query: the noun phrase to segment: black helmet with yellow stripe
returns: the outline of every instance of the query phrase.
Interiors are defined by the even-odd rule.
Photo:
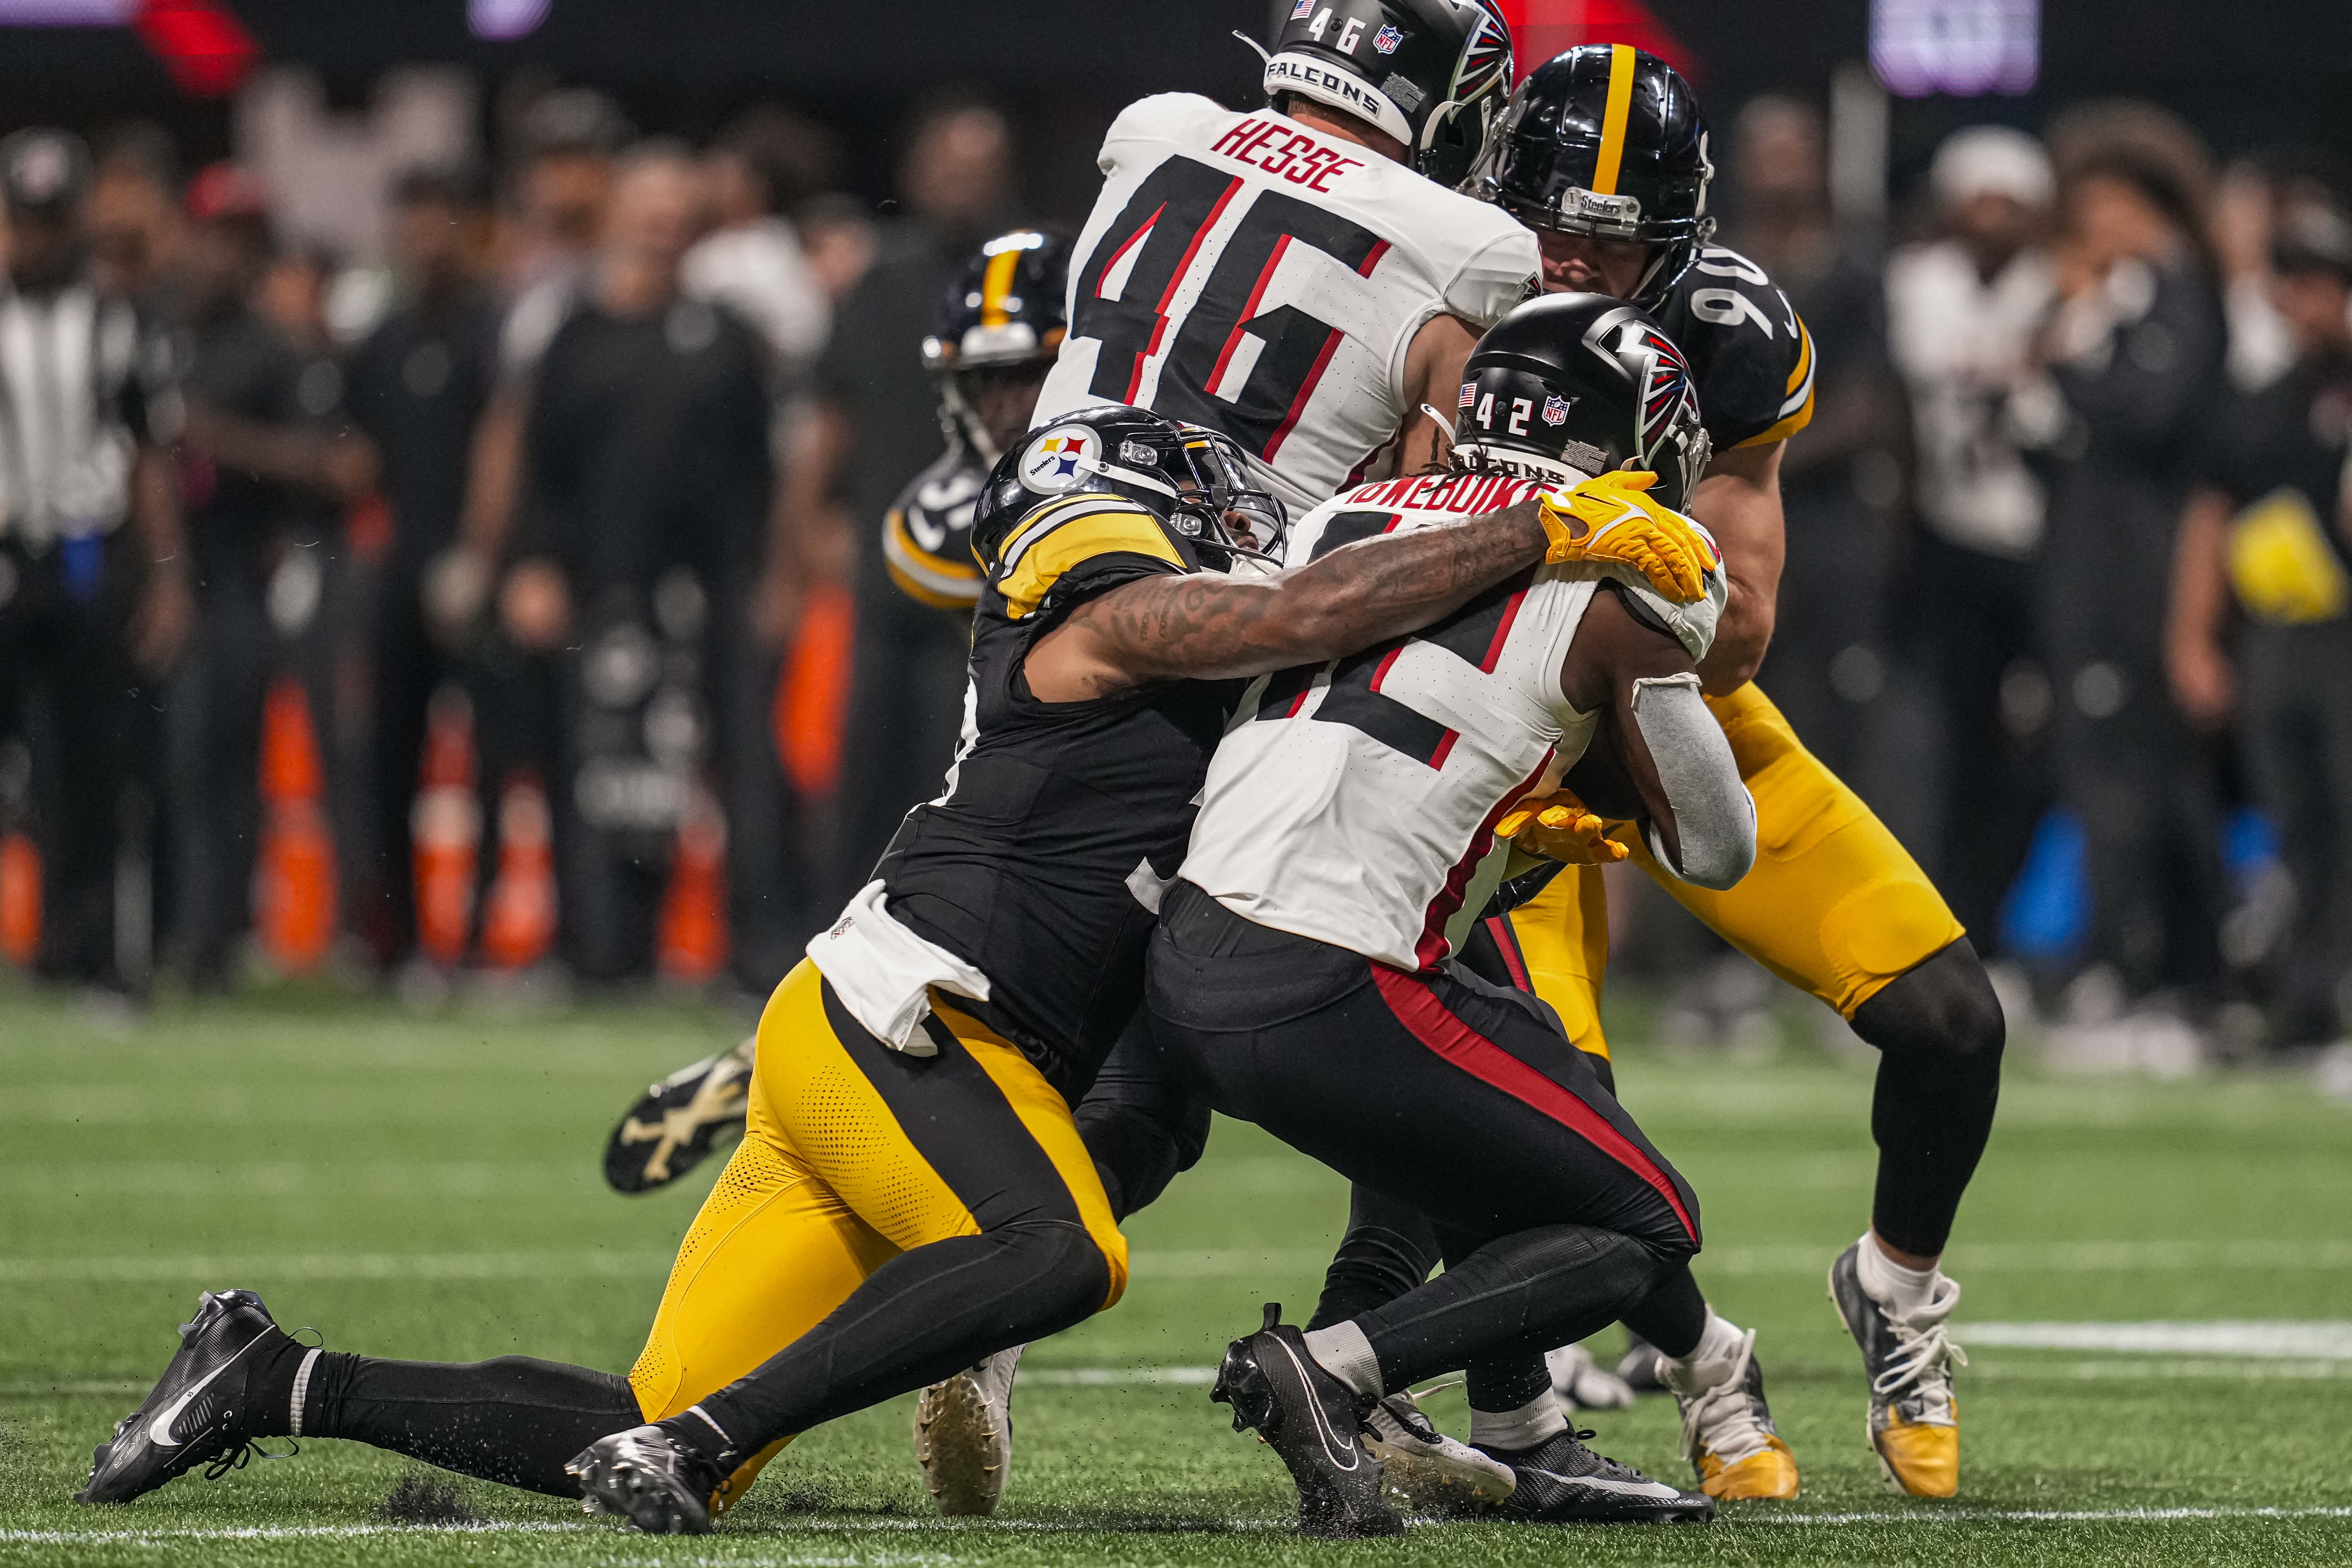
[[[1481,196],[1506,208],[1530,227],[1647,244],[1655,251],[1629,300],[1645,309],[1656,310],[1714,231],[1715,220],[1705,211],[1710,177],[1707,127],[1688,82],[1661,58],[1631,46],[1595,44],[1564,51],[1532,71],[1515,94],[1478,187]]]
[[[1066,333],[1067,266],[1073,247],[1068,239],[1032,230],[1018,230],[992,238],[973,257],[940,302],[935,332],[922,345],[926,367],[938,380],[945,416],[983,463],[992,463],[1000,454],[1003,435],[1025,429],[1034,398]],[[1024,393],[1028,403],[992,419],[996,401],[1018,402]]]

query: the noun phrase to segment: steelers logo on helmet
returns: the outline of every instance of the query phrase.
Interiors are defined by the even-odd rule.
[[[1034,437],[1019,462],[1022,480],[1031,489],[1045,494],[1056,494],[1087,487],[1101,464],[1101,434],[1082,425],[1054,426]]]

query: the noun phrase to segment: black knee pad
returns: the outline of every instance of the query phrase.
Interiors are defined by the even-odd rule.
[[[1986,971],[1969,941],[1963,936],[1886,985],[1855,1012],[1852,1022],[1858,1036],[1885,1053],[1946,1052],[1983,1069],[1996,1069],[2005,1045],[2005,1016]]]

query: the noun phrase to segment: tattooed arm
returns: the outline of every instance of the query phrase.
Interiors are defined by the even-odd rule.
[[[1127,584],[1081,605],[1028,652],[1024,668],[1031,691],[1042,701],[1071,701],[1109,696],[1154,681],[1246,677],[1339,657],[1420,628],[1451,612],[1481,591],[1543,560],[1548,540],[1532,501],[1462,522],[1367,540],[1340,548],[1306,566],[1256,582],[1203,574],[1158,576]]]

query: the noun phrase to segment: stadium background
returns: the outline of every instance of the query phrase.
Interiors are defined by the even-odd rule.
[[[2352,1058],[2320,1037],[2276,1049],[2258,963],[2177,1010],[2187,1029],[2069,1037],[2061,993],[2088,896],[2060,820],[2008,903],[2014,1049],[2001,1121],[1948,1261],[1969,1292],[1955,1337],[1973,1345],[1966,1495],[1951,1509],[1887,1500],[1857,1430],[1863,1391],[1817,1279],[1853,1230],[1869,1184],[1867,1050],[1646,902],[1625,924],[1610,1008],[1630,1103],[1708,1197],[1711,1292],[1754,1325],[1808,1489],[1799,1504],[1748,1510],[1713,1542],[1576,1539],[1596,1560],[2325,1562],[2352,1559],[2352,1501],[2338,1452],[2352,1398]],[[322,929],[267,927],[224,995],[188,995],[169,971],[131,1006],[0,971],[0,1302],[17,1329],[0,1355],[0,1563],[607,1561],[614,1542],[546,1503],[468,1486],[458,1500],[479,1533],[423,1536],[382,1506],[400,1466],[332,1445],[96,1520],[61,1501],[112,1415],[149,1375],[194,1289],[246,1282],[338,1343],[454,1358],[522,1351],[620,1367],[633,1355],[667,1250],[700,1188],[625,1204],[596,1184],[595,1142],[637,1085],[737,1036],[744,997],[689,928],[664,988],[398,984]],[[0,132],[54,123],[96,139],[133,120],[163,126],[184,172],[253,153],[252,108],[273,83],[315,81],[320,125],[359,136],[389,74],[437,69],[464,89],[466,150],[496,174],[523,102],[558,86],[604,90],[638,130],[705,142],[751,105],[784,101],[838,136],[841,192],[888,218],[910,118],[932,93],[982,93],[1003,108],[1020,147],[1019,216],[1073,225],[1090,201],[1100,128],[1133,96],[1179,87],[1248,102],[1254,57],[1226,34],[1265,27],[1256,0],[801,6],[688,0],[463,6],[0,0]],[[1042,1350],[1025,1378],[1009,1531],[932,1529],[905,1453],[906,1401],[808,1439],[706,1561],[1283,1561],[1281,1473],[1203,1403],[1197,1375],[1263,1296],[1304,1297],[1345,1211],[1339,1184],[1246,1129],[1223,1124],[1205,1164],[1132,1226],[1139,1287],[1119,1311]],[[2161,104],[2226,160],[2282,153],[2352,161],[2352,16],[2296,4],[1997,5],[2034,39],[2032,86],[2017,93],[1886,95],[1871,78],[1872,5],[1530,0],[1513,6],[1524,63],[1587,37],[1646,44],[1693,70],[1721,136],[1759,94],[1784,94],[1825,112],[1839,233],[1873,244],[1920,232],[1929,161],[1950,131],[1989,122],[2040,132],[2068,108],[2120,96]],[[1890,637],[1864,790],[1899,828],[1927,835],[1942,803],[1907,783],[1926,700]],[[797,781],[835,790],[840,670],[819,651],[782,737]],[[2276,837],[2246,809],[2212,815],[2236,911],[2260,909]],[[1596,1414],[1606,1448],[1659,1472],[1675,1468],[1670,1410]],[[1424,1532],[1411,1555],[1546,1559],[1559,1548],[1483,1526]],[[14,869],[16,958],[22,961],[25,861]]]

